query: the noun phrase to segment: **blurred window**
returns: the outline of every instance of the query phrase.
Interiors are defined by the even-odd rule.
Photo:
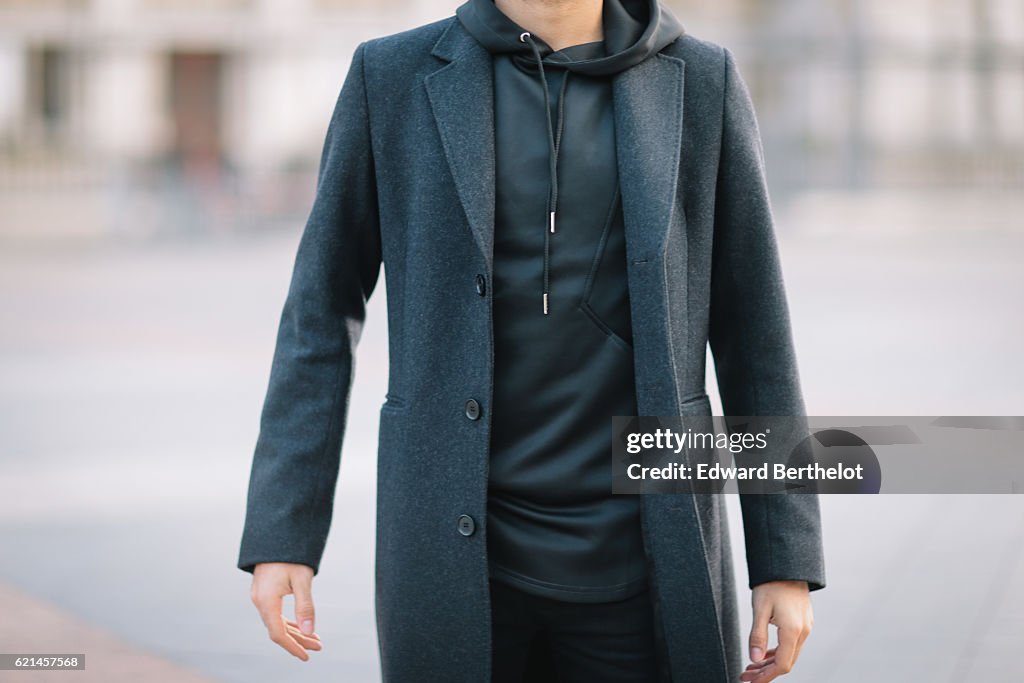
[[[215,165],[219,162],[221,153],[221,127],[223,64],[222,54],[214,52],[173,52],[171,58],[170,106],[176,133],[175,144],[177,156],[188,167]]]
[[[39,134],[48,141],[62,136],[67,128],[70,93],[70,85],[69,72],[70,62],[68,54],[65,50],[52,46],[44,46],[33,49],[29,55],[28,65],[30,76],[28,83],[29,88],[28,107],[30,115],[29,120],[37,125]]]

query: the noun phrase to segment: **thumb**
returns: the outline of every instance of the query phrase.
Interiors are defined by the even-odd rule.
[[[299,624],[301,632],[307,635],[312,635],[314,631],[315,613],[311,587],[312,577],[304,573],[292,577],[292,587],[295,603],[295,621]]]
[[[752,662],[758,662],[762,660],[767,649],[768,641],[768,630],[770,618],[770,610],[765,606],[754,606],[753,623],[750,634],[749,641],[749,655]]]

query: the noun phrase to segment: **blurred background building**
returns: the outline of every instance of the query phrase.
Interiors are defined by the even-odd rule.
[[[106,235],[143,236],[171,233],[252,230],[294,221],[307,211],[327,118],[357,42],[446,16],[460,3],[422,0],[0,0],[0,202],[4,207],[0,235],[36,238]],[[669,3],[692,34],[728,45],[737,55],[757,102],[774,191],[780,201],[812,191],[838,191],[907,188],[1013,191],[1024,187],[1024,4],[1019,0],[754,0],[676,0]]]
[[[201,232],[259,228],[283,219],[290,222],[308,206],[312,178],[330,111],[354,47],[365,38],[411,26],[427,9],[428,2],[413,0],[0,0],[0,203],[4,205],[3,231],[68,238],[68,230],[85,235],[111,231],[134,236],[170,232]],[[59,196],[60,203],[39,200]]]

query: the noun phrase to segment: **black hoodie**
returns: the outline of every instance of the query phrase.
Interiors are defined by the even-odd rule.
[[[678,20],[655,0],[605,0],[602,13],[604,39],[555,50],[501,13],[492,0],[468,0],[455,11],[460,23],[493,55],[495,111],[496,185],[493,296],[495,353],[488,519],[488,547],[492,577],[532,593],[571,601],[605,601],[626,598],[644,588],[646,573],[637,497],[611,494],[611,416],[636,414],[624,229],[618,185],[612,93],[612,77],[654,55],[683,33]]]

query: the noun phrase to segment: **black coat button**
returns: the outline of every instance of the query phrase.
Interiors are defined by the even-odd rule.
[[[478,420],[481,414],[481,408],[479,403],[473,399],[468,399],[465,404],[465,414],[468,419],[473,420]]]
[[[472,535],[475,531],[475,522],[471,516],[463,514],[458,517],[457,524],[457,528],[460,534],[467,537]]]
[[[485,276],[481,274],[476,274],[476,291],[479,296],[484,297],[486,294],[486,280]]]

